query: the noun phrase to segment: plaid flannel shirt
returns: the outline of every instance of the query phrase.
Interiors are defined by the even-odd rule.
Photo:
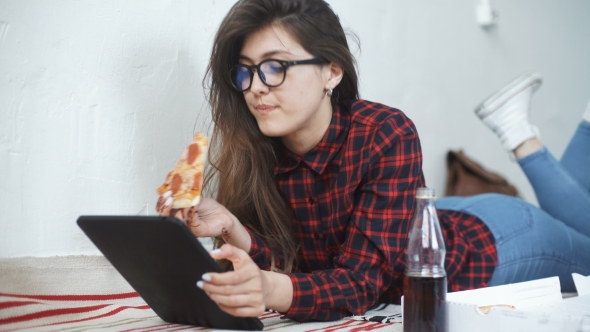
[[[418,135],[413,123],[403,112],[383,105],[362,100],[355,100],[335,107],[330,125],[322,140],[302,158],[283,148],[279,152],[279,163],[275,170],[276,182],[293,213],[294,235],[300,246],[296,271],[289,274],[294,288],[292,306],[284,316],[296,320],[334,320],[354,314],[359,315],[379,303],[399,303],[402,294],[405,263],[405,245],[414,211],[416,188],[426,186],[422,170],[422,154]],[[441,210],[439,216],[447,251],[445,264],[450,291],[485,287],[497,263],[496,250],[492,234],[482,221],[473,216],[458,212]],[[249,256],[263,269],[269,269],[271,260],[269,247],[251,231],[252,245]],[[280,255],[277,266],[282,266]]]

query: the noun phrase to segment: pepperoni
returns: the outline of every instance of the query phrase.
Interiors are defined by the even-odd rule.
[[[175,194],[180,190],[182,183],[182,179],[180,175],[179,174],[175,174],[171,182],[171,190],[173,194]]]
[[[199,148],[198,144],[194,143],[188,146],[188,153],[187,160],[188,164],[193,164],[200,152],[200,148]]]
[[[197,190],[200,191],[201,189],[201,184],[202,174],[199,172],[197,172],[194,176],[193,190]]]

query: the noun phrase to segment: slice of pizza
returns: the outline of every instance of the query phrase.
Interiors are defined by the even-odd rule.
[[[195,206],[199,203],[201,194],[204,166],[204,160],[207,149],[208,142],[208,138],[200,133],[196,133],[191,144],[187,147],[171,172],[169,172],[163,185],[157,189],[158,194],[162,195],[168,191],[172,192],[173,203],[172,207],[177,209]]]

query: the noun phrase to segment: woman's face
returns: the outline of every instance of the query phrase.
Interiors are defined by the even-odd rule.
[[[286,77],[282,84],[276,87],[269,87],[262,83],[256,71],[250,89],[244,92],[244,97],[250,111],[256,119],[261,132],[266,136],[275,137],[281,137],[288,147],[287,143],[300,144],[300,141],[312,138],[318,142],[323,136],[331,119],[332,109],[330,99],[325,93],[332,82],[331,65],[302,64],[289,67],[286,72]],[[247,65],[256,65],[266,59],[275,59],[288,61],[313,59],[313,58],[289,33],[279,26],[271,25],[247,36],[240,54],[240,63]]]

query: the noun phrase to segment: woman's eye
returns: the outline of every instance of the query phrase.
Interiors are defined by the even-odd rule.
[[[282,72],[283,70],[283,68],[280,63],[273,61],[268,61],[270,62],[266,62],[262,67],[262,70],[268,74],[277,74]]]
[[[279,65],[281,64],[272,64],[270,67],[271,70],[276,73],[280,73],[282,70],[282,66]]]

